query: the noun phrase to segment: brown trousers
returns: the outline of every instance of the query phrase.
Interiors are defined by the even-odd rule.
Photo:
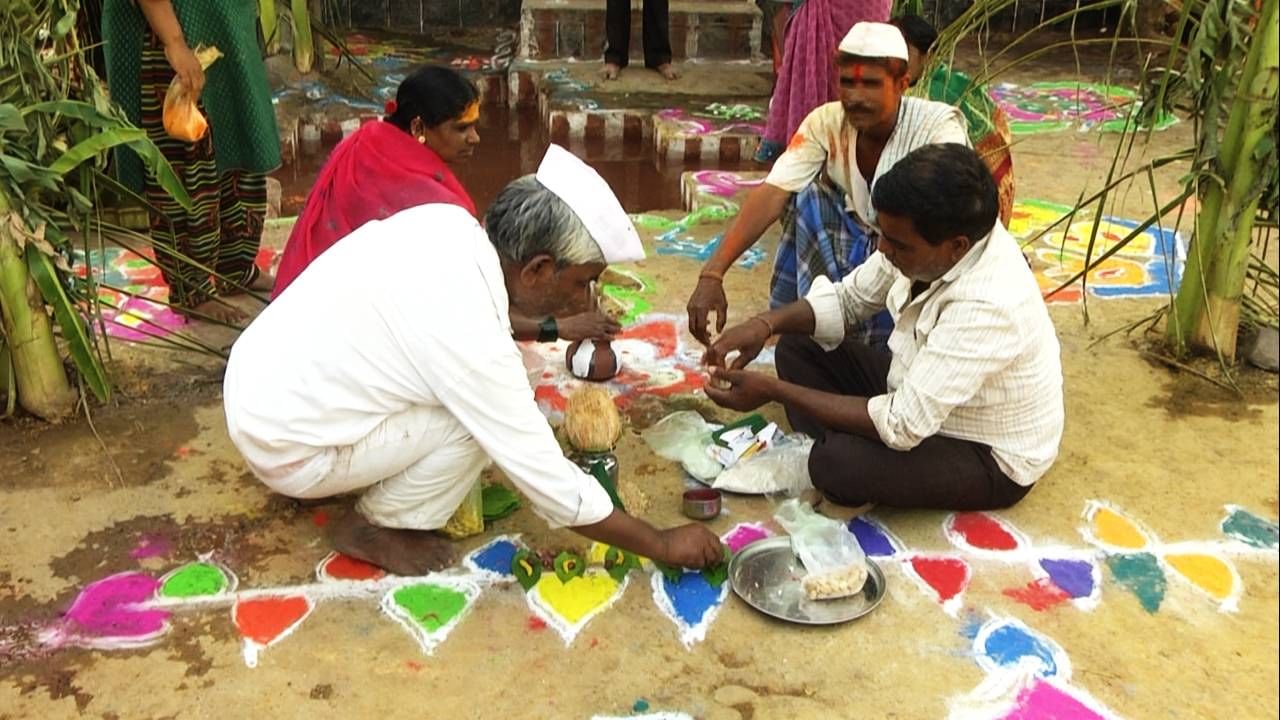
[[[789,405],[785,408],[792,428],[816,439],[808,462],[812,482],[830,501],[855,507],[869,502],[890,507],[940,509],[963,511],[1003,508],[1015,504],[1031,489],[1014,483],[1000,469],[987,445],[938,435],[928,437],[913,449],[904,452],[892,449],[875,439],[828,430],[811,417]],[[835,394],[872,397],[886,392],[890,355],[850,340],[828,353],[810,338],[788,334],[779,341],[776,352],[776,368],[781,380]]]

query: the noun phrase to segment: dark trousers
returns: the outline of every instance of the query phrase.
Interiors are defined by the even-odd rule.
[[[672,52],[669,33],[668,0],[644,0],[642,15],[642,37],[645,67],[656,68],[672,61]],[[606,15],[606,37],[605,62],[626,68],[629,58],[629,45],[631,34],[631,0],[607,0]]]
[[[927,438],[914,448],[905,452],[891,449],[878,440],[829,430],[806,414],[789,405],[785,408],[792,427],[816,439],[808,462],[812,482],[830,501],[855,507],[869,502],[890,507],[959,510],[982,510],[1008,507],[1019,501],[1031,489],[1015,483],[1000,470],[988,445],[936,435]],[[778,377],[788,382],[836,394],[871,397],[885,393],[891,355],[849,340],[829,353],[808,337],[790,335],[782,337],[775,352]]]

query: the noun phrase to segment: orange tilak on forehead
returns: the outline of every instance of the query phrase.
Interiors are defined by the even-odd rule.
[[[479,101],[477,100],[469,104],[458,117],[457,121],[461,123],[474,123],[478,121],[479,117]]]
[[[852,66],[853,78],[852,78],[855,83],[861,82],[864,74],[864,64],[859,63]]]

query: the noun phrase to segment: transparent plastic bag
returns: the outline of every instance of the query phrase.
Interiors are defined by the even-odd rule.
[[[204,137],[208,130],[208,122],[197,106],[196,100],[190,96],[190,92],[185,83],[175,76],[167,88],[163,103],[162,121],[167,134],[176,139],[189,143],[197,142]],[[203,70],[207,70],[212,63],[223,55],[220,51],[213,47],[197,47],[194,53]]]
[[[801,584],[807,598],[814,600],[838,598],[855,594],[861,590],[866,581],[867,573],[866,557],[856,538],[845,524],[818,514],[807,504],[793,498],[781,504],[773,517],[791,536],[793,549],[803,564],[808,574],[802,579]]]
[[[459,539],[481,534],[484,530],[483,487],[478,477],[473,486],[465,497],[460,505],[441,530],[443,534],[452,539]]]
[[[808,470],[808,458],[813,445],[813,440],[801,434],[793,434],[776,441],[771,448],[738,462],[715,477],[712,487],[725,491],[748,494],[782,493],[792,498],[812,486]]]
[[[678,462],[693,477],[706,482],[713,480],[724,470],[723,466],[708,455],[706,449],[713,444],[712,433],[718,427],[707,422],[696,411],[679,411],[664,418],[641,434],[646,443],[661,457]]]

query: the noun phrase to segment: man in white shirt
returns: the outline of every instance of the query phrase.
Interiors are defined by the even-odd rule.
[[[1063,428],[1062,376],[1059,344],[1037,284],[1016,243],[997,220],[998,196],[992,176],[975,152],[959,144],[918,148],[881,177],[873,194],[882,232],[877,253],[837,284],[819,277],[805,299],[755,317],[725,332],[707,352],[707,363],[717,366],[707,394],[720,405],[745,411],[774,400],[784,405],[793,427],[816,438],[808,466],[813,485],[838,504],[973,510],[1007,507],[1020,500],[1055,461]],[[887,307],[895,323],[888,359],[846,337],[846,328]],[[774,333],[782,334],[776,353],[778,378],[742,370]],[[741,353],[726,370],[726,355]]]
[[[232,350],[224,382],[224,408],[230,437],[256,475],[273,490],[294,498],[318,498],[364,490],[353,511],[331,525],[335,549],[399,574],[418,575],[451,563],[452,544],[432,531],[443,527],[492,459],[550,524],[671,564],[701,567],[721,560],[721,543],[703,525],[689,525],[660,531],[615,509],[603,487],[564,456],[547,422],[538,409],[519,350],[511,336],[508,309],[536,317],[585,307],[590,287],[609,262],[638,260],[645,255],[634,227],[601,177],[566,151],[552,145],[538,172],[509,183],[488,209],[485,228],[457,206],[436,204],[414,207],[359,228],[321,255],[244,331]]]
[[[721,280],[734,263],[780,217],[782,233],[771,284],[771,307],[777,308],[804,296],[817,276],[837,280],[861,264],[874,252],[878,227],[871,197],[880,177],[911,150],[934,143],[969,143],[961,111],[947,104],[903,96],[911,81],[907,71],[908,47],[899,29],[889,24],[865,22],[856,24],[838,46],[839,100],[819,106],[808,115],[764,182],[743,201],[741,212],[703,268],[687,306],[691,332],[704,344],[710,344],[709,316],[716,313],[716,333],[724,329],[728,305]],[[892,325],[883,313],[850,330],[864,342],[883,345]]]

